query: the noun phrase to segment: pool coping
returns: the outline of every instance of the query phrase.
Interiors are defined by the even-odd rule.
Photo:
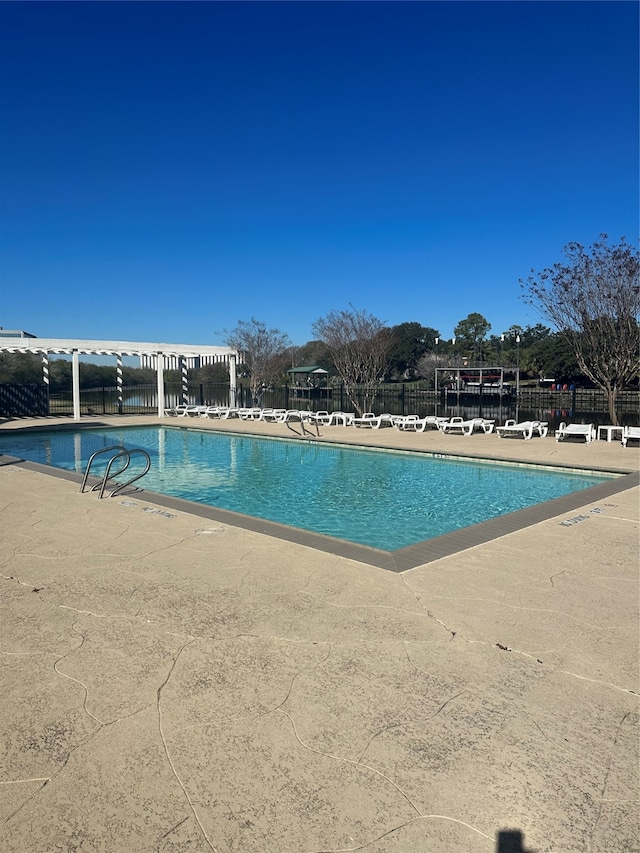
[[[293,543],[393,572],[400,573],[455,554],[576,510],[590,503],[605,499],[640,485],[640,471],[613,471],[609,469],[581,468],[572,465],[571,470],[584,473],[606,473],[612,475],[611,480],[541,503],[395,550],[387,551],[267,520],[134,487],[116,496],[129,502],[134,497],[173,511],[192,515]],[[0,466],[17,465],[25,469],[81,484],[83,476],[67,470],[0,454]],[[473,461],[539,467],[566,471],[570,466],[512,462],[508,460],[486,459],[463,454],[448,454],[406,450],[400,452],[434,456],[436,458],[459,458]],[[349,448],[366,449],[361,445],[348,443]],[[90,478],[91,485],[100,481]],[[383,450],[398,450],[377,446]],[[278,438],[287,441],[296,439]]]

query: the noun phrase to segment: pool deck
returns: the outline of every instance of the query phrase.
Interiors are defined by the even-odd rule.
[[[332,853],[361,850],[367,853],[629,853],[639,849],[639,567],[640,452],[619,443],[504,439],[334,427],[321,429],[321,440],[632,474],[608,494],[582,492],[581,503],[458,546],[404,570],[398,563],[387,568],[191,511],[159,503],[144,493],[99,501],[95,494],[80,494],[74,476],[51,476],[30,465],[0,464],[1,680],[0,850],[21,853],[88,850],[92,853]],[[166,425],[292,437],[286,426],[251,422],[166,419]],[[0,422],[0,429],[65,426],[73,421],[55,418]],[[84,418],[80,425],[158,423],[157,418]]]

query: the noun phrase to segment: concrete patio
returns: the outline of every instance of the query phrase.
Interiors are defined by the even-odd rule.
[[[1,572],[0,659],[2,666],[0,850],[21,853],[88,850],[92,853],[335,853],[361,850],[370,853],[628,853],[639,850],[638,486],[565,513],[406,571],[390,571],[300,544],[158,505],[144,493],[99,501],[95,494],[79,494],[77,481],[0,461]],[[557,443],[551,438],[528,441],[332,427],[319,440],[638,472],[638,448],[622,449],[619,442]],[[285,426],[214,421],[183,425],[286,436]],[[0,429],[64,425],[63,418],[0,423]],[[154,417],[127,422],[158,423]]]

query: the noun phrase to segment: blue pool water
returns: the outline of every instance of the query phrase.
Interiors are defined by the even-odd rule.
[[[424,455],[364,450],[292,440],[284,441],[163,427],[128,427],[111,429],[0,434],[0,453],[83,473],[90,456],[95,450],[117,444],[145,449],[152,457],[151,471],[137,484],[149,490],[206,504],[391,551],[609,480],[608,476],[585,475],[525,467],[434,458]]]

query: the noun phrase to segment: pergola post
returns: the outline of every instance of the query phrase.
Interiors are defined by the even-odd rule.
[[[229,377],[230,383],[229,400],[229,404],[232,408],[236,406],[237,394],[237,373],[236,354],[232,352],[229,356]]]
[[[80,394],[79,371],[79,354],[78,349],[72,349],[72,385],[73,407],[73,416],[74,420],[79,420],[81,416],[80,405]]]
[[[116,368],[117,390],[117,402],[118,414],[123,414],[123,370],[122,355],[119,351],[116,355]]]
[[[164,398],[165,394],[164,387],[164,356],[162,352],[158,352],[156,357],[157,363],[157,397],[158,417],[160,418],[164,417]]]
[[[50,414],[49,407],[50,409],[50,387],[49,364],[48,354],[45,350],[41,355],[43,383],[45,387],[47,402],[47,413]]]
[[[187,362],[185,356],[181,354],[180,359],[180,364],[182,387],[182,401],[183,405],[187,406],[189,402],[188,387],[188,377]]]
[[[43,376],[43,381],[48,393],[50,381],[49,372],[49,361],[47,352],[43,352],[41,356],[41,360]]]

